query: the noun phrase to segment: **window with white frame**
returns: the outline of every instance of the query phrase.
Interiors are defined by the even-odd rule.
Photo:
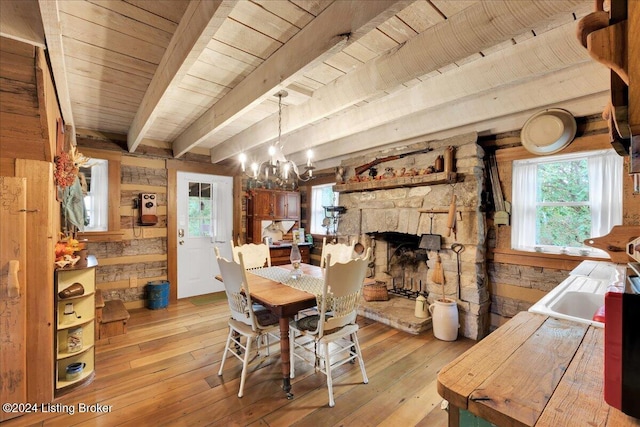
[[[325,213],[324,206],[338,206],[339,193],[333,192],[334,183],[328,183],[330,184],[316,185],[311,187],[311,205],[310,232],[313,234],[326,234],[328,224],[325,218]]]
[[[585,246],[583,241],[591,237],[597,237],[608,234],[614,225],[620,225],[622,221],[622,177],[623,159],[612,149],[557,155],[513,161],[512,178],[512,248],[518,250],[569,254],[573,255],[606,256],[605,252]]]
[[[108,169],[108,160],[102,159],[92,159],[89,165],[85,166],[80,169],[86,182],[86,187],[83,188],[84,196],[84,204],[86,215],[84,231],[108,231],[109,206],[108,199],[109,194]]]

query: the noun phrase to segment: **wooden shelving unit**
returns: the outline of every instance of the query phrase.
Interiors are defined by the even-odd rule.
[[[461,179],[462,175],[452,172],[441,172],[429,174],[412,176],[403,176],[395,178],[378,179],[373,179],[368,181],[340,184],[333,185],[333,191],[345,193],[386,189],[405,187],[454,183]]]
[[[97,264],[95,257],[89,256],[86,265],[57,269],[55,273],[55,293],[56,309],[55,330],[56,338],[54,343],[55,347],[55,394],[59,395],[93,378],[95,366],[95,298],[96,286],[95,272]],[[58,293],[75,283],[80,283],[84,289],[84,294],[67,298],[60,298]],[[74,363],[84,364],[82,371],[78,376],[71,379],[67,378],[66,372],[67,366]],[[69,350],[69,337],[71,333],[80,333],[82,344],[80,348],[74,351]],[[65,308],[69,304],[73,304],[74,315],[65,314]]]

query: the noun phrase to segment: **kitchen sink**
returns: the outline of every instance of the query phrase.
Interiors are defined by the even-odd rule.
[[[607,285],[607,281],[578,276],[570,276],[540,300],[531,307],[528,311],[566,320],[593,325],[597,327],[604,327],[603,323],[592,320],[595,313],[604,303],[604,296]]]
[[[604,305],[604,294],[599,294],[582,292],[568,291],[559,296],[559,297],[551,306],[551,310],[556,313],[568,316],[587,320],[591,320],[596,311],[602,306]]]

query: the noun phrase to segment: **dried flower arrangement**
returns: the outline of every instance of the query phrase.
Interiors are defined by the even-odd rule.
[[[74,145],[69,152],[62,152],[54,158],[56,167],[54,173],[54,179],[57,186],[63,188],[70,187],[78,176],[80,167],[88,162],[90,159],[79,153]]]

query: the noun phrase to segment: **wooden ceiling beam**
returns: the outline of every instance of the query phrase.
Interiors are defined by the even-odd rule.
[[[317,90],[307,103],[297,106],[291,106],[283,111],[284,133],[291,132],[353,105],[383,91],[391,89],[414,78],[419,77],[504,41],[517,36],[542,21],[547,21],[568,13],[585,14],[591,10],[592,2],[584,0],[549,0],[532,2],[493,1],[477,3],[422,32],[399,47],[368,62],[354,71],[339,78],[330,84]],[[277,117],[272,116],[261,121],[234,136],[211,150],[211,160],[215,163],[234,156],[271,140],[277,135]]]
[[[71,139],[74,146],[76,141],[75,134],[75,123],[72,110],[69,84],[67,78],[67,68],[66,64],[59,15],[58,0],[38,0],[50,63],[61,113],[65,124],[71,128]]]
[[[161,111],[161,106],[174,87],[175,89],[191,67],[197,60],[200,55],[229,14],[238,0],[211,1],[205,0],[190,2],[160,62],[129,129],[127,143],[129,152],[134,152]]]
[[[588,53],[577,41],[575,35],[575,22],[560,27],[501,51],[425,80],[409,89],[396,91],[378,101],[371,102],[359,108],[354,108],[323,123],[303,128],[293,134],[294,144],[287,144],[287,137],[283,138],[284,144],[283,150],[285,155],[313,149],[325,143],[351,135],[423,110],[499,88],[504,85],[520,84],[545,74],[558,71],[575,65],[592,61]]]
[[[180,157],[240,115],[293,82],[303,73],[375,28],[407,6],[412,1],[404,0],[371,0],[364,2],[356,0],[334,2],[322,12],[319,16],[304,27],[285,44],[259,66],[183,132],[174,142],[174,157]]]
[[[361,151],[378,149],[385,146],[416,137],[436,139],[473,130],[480,132],[489,131],[496,133],[520,129],[526,118],[538,110],[544,108],[566,108],[576,116],[592,115],[600,112],[608,98],[608,70],[595,62],[587,62],[567,69],[547,74],[518,85],[505,86],[470,98],[455,100],[399,119],[328,143],[314,149],[314,158],[317,167],[321,168],[336,161],[337,158]],[[494,127],[502,119],[517,116],[521,118],[520,122],[515,123],[511,120],[507,129]],[[302,164],[306,159],[305,152],[301,151],[288,156],[290,160]],[[327,120],[322,126],[331,126],[331,120]],[[567,82],[571,82],[570,90],[567,89]]]

